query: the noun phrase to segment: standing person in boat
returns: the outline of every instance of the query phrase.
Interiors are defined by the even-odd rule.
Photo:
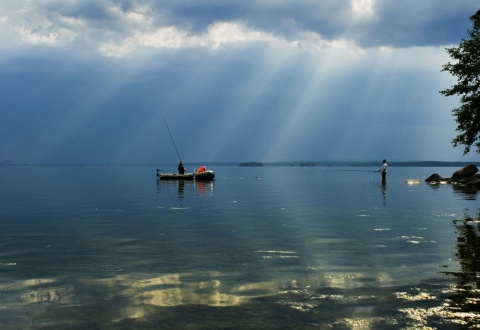
[[[386,178],[387,170],[388,164],[387,166],[387,161],[384,159],[382,163],[383,163],[382,166],[377,172],[381,172],[382,180],[382,184],[386,184]]]
[[[178,165],[178,173],[182,175],[185,174],[186,170],[185,167],[184,167],[182,162],[180,160],[180,163]]]

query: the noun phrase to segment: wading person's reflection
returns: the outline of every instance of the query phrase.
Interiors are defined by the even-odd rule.
[[[386,205],[387,198],[387,194],[386,185],[383,181],[382,183],[382,193],[383,205]]]

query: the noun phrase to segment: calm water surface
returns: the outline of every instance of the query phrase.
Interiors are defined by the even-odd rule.
[[[390,168],[386,186],[380,184],[380,175],[373,168],[339,167],[273,167],[249,168],[221,166],[213,169],[217,175],[214,182],[155,181],[155,167],[127,166],[1,166],[0,174],[0,329],[383,329],[404,329],[423,328],[454,329],[478,326],[478,282],[480,243],[476,218],[478,211],[477,193],[446,185],[429,186],[423,180],[433,173],[450,176],[457,168]],[[420,184],[405,184],[406,179],[420,179]]]

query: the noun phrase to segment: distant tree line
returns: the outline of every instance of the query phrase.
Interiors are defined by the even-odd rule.
[[[239,166],[244,167],[260,167],[264,166],[264,164],[260,162],[241,162],[239,165]]]

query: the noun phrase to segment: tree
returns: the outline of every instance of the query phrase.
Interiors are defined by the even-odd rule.
[[[460,106],[452,110],[457,126],[456,131],[460,133],[452,140],[452,144],[455,148],[460,145],[464,145],[464,155],[470,152],[472,145],[476,146],[476,152],[480,154],[480,9],[469,18],[473,23],[473,30],[467,30],[469,39],[462,39],[458,47],[446,48],[447,52],[454,61],[454,63],[449,62],[443,66],[443,70],[448,72],[457,78],[457,85],[439,92],[445,96],[449,96],[456,95],[460,96]]]

